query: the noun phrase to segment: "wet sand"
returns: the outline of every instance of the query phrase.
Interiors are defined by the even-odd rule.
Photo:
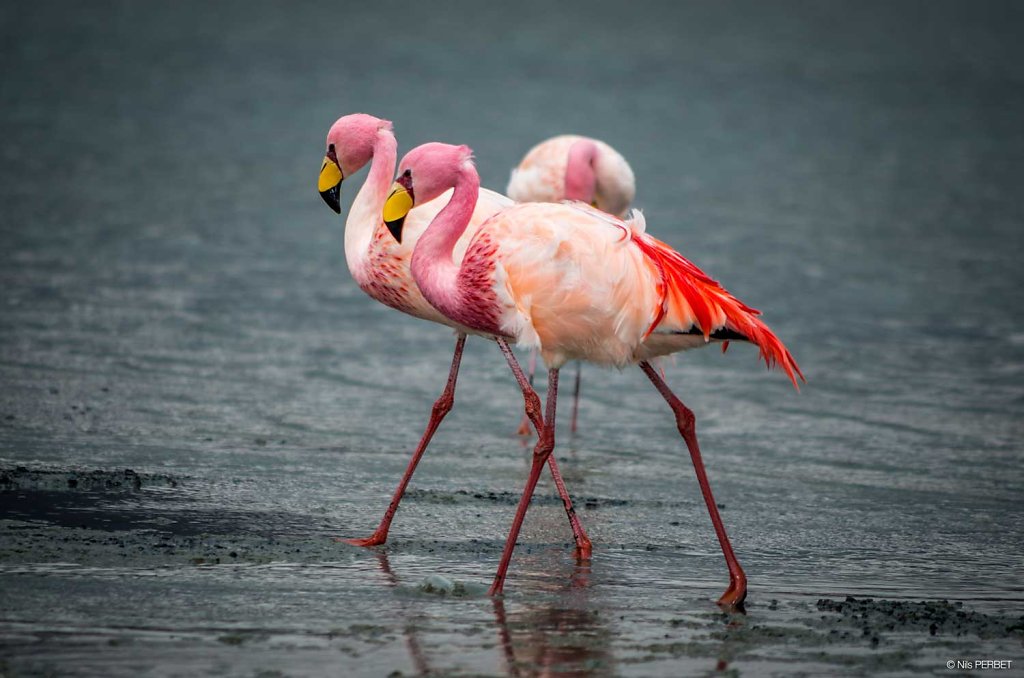
[[[78,674],[362,675],[698,675],[729,672],[745,675],[890,675],[940,673],[949,659],[1014,658],[1024,642],[1024,617],[1000,600],[922,600],[909,590],[883,597],[842,596],[833,591],[815,593],[813,586],[769,588],[755,576],[746,614],[721,612],[712,602],[718,581],[703,579],[690,562],[715,561],[714,553],[694,553],[673,543],[599,543],[593,562],[575,563],[570,541],[522,543],[507,598],[494,600],[486,596],[487,576],[501,550],[500,538],[410,537],[399,527],[386,549],[357,549],[331,541],[331,522],[323,513],[295,514],[213,505],[216,492],[203,499],[197,479],[131,471],[43,472],[15,468],[1,474],[5,540],[0,555],[5,583],[4,668],[7,675]],[[462,492],[409,493],[405,513],[508,514],[515,500],[511,495]],[[544,494],[535,507],[557,523],[557,496]],[[582,509],[582,517],[591,525],[602,511],[629,511],[629,505]]]

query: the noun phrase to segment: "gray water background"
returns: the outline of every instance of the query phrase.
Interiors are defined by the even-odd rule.
[[[6,3],[0,10],[0,467],[0,671],[13,675],[342,675],[522,673],[681,675],[726,668],[742,674],[944,672],[945,659],[974,654],[1024,661],[1019,635],[955,638],[882,631],[831,641],[817,598],[950,599],[982,614],[1022,615],[1024,340],[1022,245],[1024,241],[1024,9],[1017,3],[570,4],[292,3]],[[472,145],[485,186],[503,189],[511,166],[538,140],[564,131],[597,135],[632,162],[648,227],[756,308],[795,354],[809,380],[800,393],[758,363],[750,346],[690,352],[664,364],[669,382],[694,410],[712,484],[751,587],[748,617],[724,618],[712,603],[726,583],[724,564],[670,412],[639,371],[585,370],[579,434],[568,435],[563,399],[557,455],[596,547],[592,564],[575,564],[563,513],[543,480],[511,569],[503,619],[485,593],[528,468],[529,447],[513,437],[521,399],[494,345],[470,340],[455,404],[414,479],[385,549],[374,552],[330,541],[372,532],[443,383],[453,342],[450,331],[402,316],[366,298],[345,271],[342,220],[322,205],[314,187],[326,130],[338,116],[357,110],[394,120],[401,153],[429,139]],[[432,574],[460,583],[461,595],[437,596],[420,586]],[[347,208],[365,173],[342,187]]]

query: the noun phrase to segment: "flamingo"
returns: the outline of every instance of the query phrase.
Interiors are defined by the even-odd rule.
[[[560,135],[541,142],[528,151],[518,166],[512,170],[506,194],[517,202],[560,202],[564,200],[576,200],[590,204],[600,210],[618,216],[624,216],[635,196],[635,179],[631,167],[620,153],[603,141],[577,135]]]
[[[403,238],[403,218],[410,207],[426,202],[454,187],[449,201],[420,237],[411,262],[412,274],[425,298],[449,318],[484,335],[504,338],[539,351],[550,372],[543,428],[533,453],[532,466],[489,593],[502,593],[509,562],[542,466],[553,450],[559,369],[569,360],[577,359],[619,368],[636,363],[673,410],[678,430],[689,452],[704,499],[729,571],[730,583],[718,602],[726,608],[740,608],[746,596],[746,576],[736,557],[719,514],[704,467],[695,430],[695,415],[669,388],[650,363],[653,358],[715,342],[744,341],[755,344],[767,366],[780,366],[796,388],[803,375],[790,353],[758,315],[671,247],[646,233],[645,219],[638,213],[625,222],[580,203],[523,203],[503,209],[478,227],[461,261],[453,259],[454,246],[466,229],[481,187],[469,147],[430,143],[410,151],[400,163],[399,175],[385,204],[383,215],[395,237]]]
[[[327,134],[327,149],[318,180],[319,192],[328,205],[340,215],[340,188],[342,181],[372,160],[368,176],[350,208],[345,228],[345,253],[349,270],[361,289],[374,299],[388,306],[416,317],[453,327],[458,334],[447,383],[433,406],[427,426],[420,440],[378,527],[368,538],[343,540],[360,547],[385,544],[393,517],[416,468],[433,435],[453,405],[456,382],[466,337],[467,328],[449,320],[426,301],[413,280],[408,263],[418,239],[444,202],[423,204],[410,212],[404,242],[398,242],[390,235],[381,219],[381,211],[393,178],[397,155],[397,144],[390,122],[365,114],[351,114],[338,119]],[[552,456],[549,468],[571,524],[579,558],[590,556],[591,543],[576,515],[556,462]],[[497,342],[523,391],[527,416],[540,433],[542,425],[539,398],[529,385],[504,337]],[[484,190],[468,215],[468,229],[471,234],[484,219],[512,203],[507,197]],[[457,248],[459,258],[469,241],[467,237]]]
[[[620,153],[603,141],[579,135],[560,135],[541,142],[528,151],[518,166],[512,170],[506,193],[517,202],[560,202],[564,200],[577,200],[614,215],[623,216],[635,197],[635,179],[631,167]],[[570,430],[576,433],[581,380],[581,367],[577,362]],[[536,352],[531,350],[528,377],[532,386],[536,363]],[[525,435],[529,432],[529,423],[524,418],[517,433]]]

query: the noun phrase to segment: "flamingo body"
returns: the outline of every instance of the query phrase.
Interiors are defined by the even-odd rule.
[[[402,161],[398,172],[409,171],[419,196],[434,196],[433,173],[442,178],[440,185],[456,184],[448,205],[438,213],[432,229],[422,236],[412,259],[412,272],[428,300],[447,316],[481,334],[507,337],[528,348],[538,348],[548,367],[556,369],[573,359],[620,367],[716,341],[743,340],[756,344],[769,367],[778,364],[794,382],[800,370],[781,342],[758,317],[759,312],[742,303],[682,255],[646,233],[644,217],[638,213],[625,222],[581,203],[522,203],[501,210],[479,226],[460,263],[444,255],[470,209],[479,181],[465,146],[455,154],[444,144],[427,144],[411,151]],[[451,168],[440,165],[437,158],[447,158]]]

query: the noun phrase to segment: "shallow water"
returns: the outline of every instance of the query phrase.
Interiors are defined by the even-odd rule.
[[[1023,659],[1022,634],[1024,319],[1020,307],[1024,168],[1024,13],[1015,4],[773,5],[542,6],[529,3],[439,15],[428,5],[237,5],[216,13],[186,4],[0,7],[3,156],[0,249],[0,672],[9,675],[357,675],[420,674],[684,675],[731,671],[741,675],[946,673],[947,659]],[[470,340],[456,400],[403,502],[386,549],[358,550],[330,538],[367,535],[376,524],[444,380],[454,341],[448,331],[401,316],[365,298],[344,270],[342,220],[324,208],[313,187],[326,129],[341,114],[359,110],[394,119],[402,151],[434,138],[473,146],[485,185],[501,188],[516,160],[538,139],[570,130],[605,138],[632,161],[649,227],[758,309],[791,349],[810,380],[798,395],[780,374],[766,373],[750,347],[690,352],[664,364],[669,382],[694,410],[713,488],[750,584],[748,615],[725,615],[712,603],[727,582],[720,552],[669,411],[637,369],[619,373],[585,368],[579,434],[560,428],[558,460],[596,547],[591,563],[576,564],[565,519],[546,478],[529,514],[501,605],[485,596],[528,467],[529,447],[513,436],[521,400],[494,346]],[[344,185],[346,207],[363,178]]]

